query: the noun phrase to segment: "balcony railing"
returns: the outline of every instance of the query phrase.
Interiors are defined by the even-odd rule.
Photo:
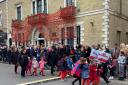
[[[42,24],[46,24],[47,16],[48,15],[44,13],[40,13],[35,15],[29,16],[28,17],[28,23],[31,25]]]
[[[22,27],[22,22],[23,21],[19,20],[15,19],[17,20],[12,20],[12,27],[19,29]]]
[[[60,17],[64,19],[71,18],[73,18],[75,16],[76,12],[76,7],[74,6],[68,6],[66,7],[61,9],[60,13]]]

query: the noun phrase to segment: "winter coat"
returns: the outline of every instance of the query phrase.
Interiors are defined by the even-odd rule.
[[[120,55],[117,60],[118,62],[118,64],[125,64],[126,62],[126,58],[127,57],[123,56]]]
[[[89,65],[87,64],[82,64],[80,67],[81,71],[82,69],[81,76],[84,80],[85,79],[89,78]]]
[[[28,63],[27,67],[30,68],[32,67],[32,60],[29,60]]]
[[[75,56],[77,62],[80,58],[80,50],[78,49],[75,50]]]
[[[19,62],[21,67],[27,66],[29,61],[28,60],[28,56],[27,55],[22,53],[22,54],[19,55]]]
[[[98,69],[96,65],[90,65],[89,70],[90,70],[89,75],[89,80],[93,81],[98,80],[99,80],[100,76],[100,75],[102,71],[101,69]]]
[[[12,60],[13,64],[18,64],[19,58],[19,52],[17,50],[16,52],[12,52],[11,55]]]
[[[126,60],[126,65],[128,65],[128,56]]]
[[[70,57],[67,57],[66,62],[67,60],[68,69],[71,70],[72,70],[72,69],[74,65],[74,64]]]
[[[60,62],[60,71],[66,71],[68,68],[67,62],[66,61],[62,59]]]
[[[91,48],[89,46],[85,51],[85,58],[88,58],[89,57],[91,52]]]
[[[112,54],[113,59],[114,58],[118,58],[120,51],[118,48],[114,48],[111,50]]]
[[[82,70],[80,68],[80,61],[77,61],[74,65],[73,69],[71,70],[71,74],[74,76],[81,77],[81,72]]]
[[[34,49],[33,48],[29,48],[28,50],[27,48],[27,53],[29,57],[33,58],[35,55],[36,54]]]
[[[71,55],[70,54],[70,47],[68,45],[66,48],[66,52],[65,50],[67,56]]]
[[[116,67],[117,63],[117,60],[116,59],[112,59],[111,58],[109,67],[112,68]]]
[[[56,51],[52,51],[48,52],[48,64],[51,66],[55,66],[57,63],[58,56]]]
[[[46,63],[44,60],[41,60],[39,63],[39,65],[40,69],[44,68],[44,67]]]
[[[85,57],[85,51],[81,51],[80,53],[80,57]]]
[[[34,68],[38,68],[39,64],[38,64],[37,60],[33,60],[32,63],[32,67]]]

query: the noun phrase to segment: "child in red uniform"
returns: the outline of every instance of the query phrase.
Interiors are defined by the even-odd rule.
[[[66,60],[66,56],[63,56],[63,57],[60,62],[61,62],[60,71],[60,77],[63,82],[67,74],[67,68],[68,68]]]
[[[101,70],[97,68],[97,64],[96,61],[93,61],[93,64],[90,65],[90,76],[88,80],[88,85],[90,85],[91,81],[92,83],[92,85],[99,85],[100,83],[100,77],[99,73]]]
[[[34,72],[33,71],[35,77],[36,75],[37,77],[37,73],[38,63],[35,57],[32,62],[32,64]]]
[[[42,57],[39,63],[39,66],[41,73],[42,76],[46,76],[44,74],[44,66],[46,63],[46,61],[44,61],[43,57]]]
[[[28,75],[32,75],[31,74],[32,62],[32,58],[31,60],[29,56],[28,60],[29,60],[26,70],[26,72]]]

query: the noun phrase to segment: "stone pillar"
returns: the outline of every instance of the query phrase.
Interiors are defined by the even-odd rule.
[[[109,10],[108,12],[109,8],[109,4],[110,0],[104,0],[103,4],[104,6],[104,10],[105,8],[104,12],[104,16],[102,17],[103,19],[103,24],[102,22],[103,28],[102,30],[103,32],[102,38],[103,36],[102,44],[106,46],[109,46]]]

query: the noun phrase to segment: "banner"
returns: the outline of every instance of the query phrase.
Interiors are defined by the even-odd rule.
[[[111,54],[107,53],[106,52],[93,49],[92,48],[91,53],[89,58],[90,60],[94,60],[94,59],[100,62],[107,62],[108,60],[111,56]]]
[[[94,60],[92,59],[97,59],[98,57],[98,51],[94,49],[91,49],[91,53],[89,59]]]
[[[101,62],[107,62],[108,60],[111,56],[111,54],[101,51],[97,52],[99,53],[98,56],[98,60]]]

